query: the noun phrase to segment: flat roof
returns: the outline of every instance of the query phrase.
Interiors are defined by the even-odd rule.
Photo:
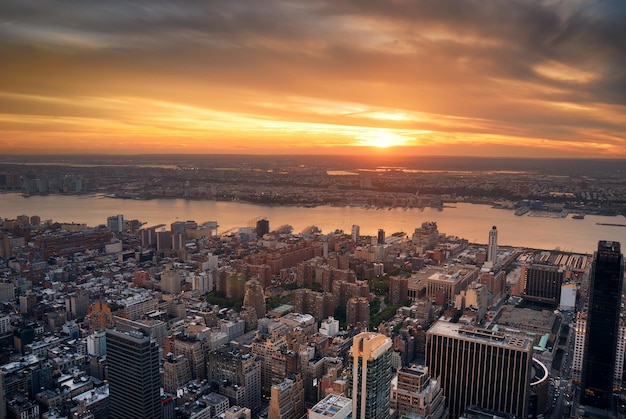
[[[533,345],[533,340],[528,337],[522,337],[492,329],[477,328],[464,325],[460,323],[453,323],[443,320],[439,320],[431,326],[427,333],[443,336],[466,340],[471,340],[486,344],[497,346],[502,346],[524,350],[532,350]]]
[[[310,409],[311,411],[318,414],[331,417],[340,411],[348,405],[351,405],[352,401],[350,398],[344,397],[340,395],[330,394],[327,396]]]

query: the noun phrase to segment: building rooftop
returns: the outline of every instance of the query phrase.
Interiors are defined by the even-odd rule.
[[[346,406],[351,404],[353,400],[340,395],[330,394],[327,396],[311,408],[311,412],[330,417],[334,416],[338,412]]]
[[[76,396],[72,399],[76,402],[80,402],[81,400],[85,400],[87,406],[97,402],[103,400],[109,396],[109,388],[107,384],[100,387],[98,387],[88,391],[86,391]]]
[[[522,350],[532,349],[533,341],[530,337],[522,337],[491,329],[476,328],[469,326],[465,326],[459,323],[454,323],[442,320],[439,320],[432,325],[428,332],[436,335],[447,336],[455,338],[462,338],[468,340],[473,340],[493,345],[500,345],[510,347],[515,347]]]
[[[552,330],[557,319],[554,313],[548,310],[535,310],[528,308],[518,308],[511,306],[504,306],[503,308],[493,322],[498,323],[501,327],[506,326],[515,328],[524,327],[541,330],[550,331]]]
[[[228,399],[226,396],[216,393],[213,392],[203,396],[202,398],[209,404],[212,405],[217,405],[228,401]]]

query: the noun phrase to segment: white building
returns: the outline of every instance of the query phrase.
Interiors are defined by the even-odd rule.
[[[330,317],[321,321],[319,332],[322,335],[330,337],[333,337],[337,335],[339,331],[339,321],[330,316]]]
[[[576,303],[576,296],[577,290],[575,284],[563,284],[561,287],[561,295],[559,307],[560,310],[574,310]]]
[[[355,244],[358,243],[359,235],[360,237],[360,229],[359,225],[355,225],[357,224],[353,225],[352,224],[351,236],[352,240]]]
[[[105,331],[95,331],[94,333],[87,336],[87,352],[90,356],[94,356],[98,357],[106,355],[106,335]]]
[[[204,294],[213,291],[214,285],[214,279],[212,271],[203,271],[205,272],[195,273],[192,274],[192,289],[199,292],[199,294]]]
[[[585,347],[584,346],[586,328],[587,312],[578,312],[576,322],[574,326],[575,338],[574,350],[572,363],[571,374],[573,381],[580,382],[581,378]],[[622,368],[626,351],[626,325],[623,320],[620,320],[619,334],[617,342],[616,360],[615,364],[614,379],[614,388],[622,388]]]
[[[348,417],[352,412],[352,400],[341,395],[329,394],[310,409],[308,419],[343,419]]]

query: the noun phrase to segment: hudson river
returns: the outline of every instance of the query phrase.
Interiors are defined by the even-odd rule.
[[[56,195],[23,197],[17,193],[0,194],[0,218],[14,218],[19,215],[38,215],[44,220],[84,223],[90,226],[105,224],[108,216],[122,214],[127,219],[137,219],[150,225],[169,224],[178,220],[193,220],[199,223],[207,221],[218,221],[218,233],[237,227],[245,227],[254,219],[261,217],[269,220],[271,230],[286,224],[293,226],[295,234],[314,224],[326,234],[339,228],[349,234],[353,224],[358,224],[362,235],[375,235],[379,228],[384,229],[387,235],[400,231],[410,234],[425,221],[436,221],[440,232],[464,238],[476,243],[487,243],[489,231],[494,224],[498,229],[498,241],[501,245],[518,246],[550,250],[557,249],[580,253],[594,253],[599,240],[620,241],[626,248],[626,227],[601,225],[595,223],[626,224],[626,216],[599,216],[587,215],[584,219],[537,217],[527,215],[515,216],[512,210],[494,209],[487,205],[459,203],[440,211],[430,208],[422,210],[397,208],[389,209],[366,209],[358,207],[339,207],[323,206],[312,208],[281,206],[263,206],[237,202],[203,201],[189,201],[181,199],[123,200],[90,195],[86,196],[70,196]]]

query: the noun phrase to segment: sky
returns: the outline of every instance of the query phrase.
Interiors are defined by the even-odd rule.
[[[204,0],[200,1],[126,0],[89,1],[3,0],[0,4],[0,154],[136,154],[140,153],[281,154],[373,154],[597,158],[626,158],[626,1],[436,0]]]

